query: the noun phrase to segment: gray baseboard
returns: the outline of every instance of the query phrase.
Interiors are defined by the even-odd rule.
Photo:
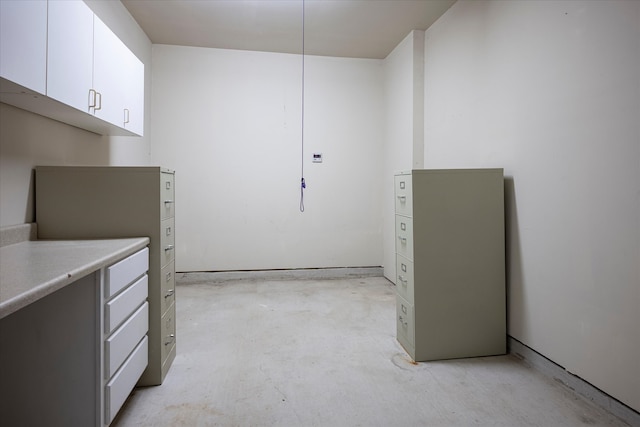
[[[561,366],[552,361],[514,338],[509,336],[508,341],[509,352],[520,359],[529,366],[550,378],[561,383],[572,391],[585,398],[592,401],[597,405],[605,409],[632,426],[640,426],[640,413],[602,391],[581,378],[571,373]]]
[[[342,268],[295,269],[271,270],[233,271],[209,272],[180,272],[176,273],[176,279],[179,285],[183,285],[205,283],[217,283],[236,280],[299,280],[310,279],[314,280],[331,279],[341,279],[363,277],[383,277],[383,267],[344,267]]]

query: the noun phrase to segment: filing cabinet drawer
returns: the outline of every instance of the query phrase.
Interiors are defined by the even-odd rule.
[[[129,319],[108,338],[105,341],[105,378],[111,377],[131,352],[139,341],[147,334],[148,328],[148,304],[146,301]]]
[[[162,318],[162,346],[161,359],[164,361],[175,344],[176,329],[175,318],[175,305],[171,305],[167,311]]]
[[[160,175],[161,206],[160,209],[162,219],[173,217],[175,216],[174,181],[174,174],[162,172]]]
[[[114,330],[142,304],[146,299],[148,295],[148,277],[146,274],[116,297],[105,304],[105,318],[104,325],[106,334],[110,333]]]
[[[408,303],[408,302],[398,295],[396,295],[397,311],[397,333],[399,337],[401,336],[405,338],[408,343],[411,347],[415,347],[414,332],[414,321],[413,305]]]
[[[396,287],[397,293],[411,304],[413,304],[414,292],[414,273],[413,262],[400,255],[396,255],[396,266],[397,280]]]
[[[161,265],[165,265],[174,259],[175,255],[174,218],[170,218],[161,221]]]
[[[162,371],[166,374],[168,371],[172,363],[176,356],[176,345],[173,345],[172,347],[167,354],[167,356],[162,362]]]
[[[394,177],[395,181],[395,213],[408,216],[412,216],[412,175],[408,174],[409,175],[397,175]]]
[[[110,424],[129,395],[148,363],[148,337],[144,336],[120,369],[116,373],[110,381],[105,385],[105,423]]]
[[[175,263],[176,262],[172,261],[162,269],[160,278],[161,282],[161,292],[162,296],[161,301],[161,314],[165,314],[167,310],[173,303],[175,299]]]
[[[105,298],[108,299],[125,287],[148,271],[149,265],[149,251],[147,247],[111,266],[106,269],[105,286]]]
[[[413,222],[412,218],[404,217],[406,216],[396,215],[396,253],[408,258],[409,260],[413,260]]]

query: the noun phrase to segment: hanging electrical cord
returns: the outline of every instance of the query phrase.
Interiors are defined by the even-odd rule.
[[[302,0],[302,80],[301,113],[301,173],[300,196],[300,212],[304,212],[304,192],[306,185],[304,175],[304,108],[305,104],[304,100],[305,84],[304,74],[305,68],[305,0]]]

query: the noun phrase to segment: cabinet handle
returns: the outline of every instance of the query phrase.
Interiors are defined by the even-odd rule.
[[[97,110],[101,110],[102,101],[102,97],[101,93],[96,91],[96,105],[94,106],[94,110],[97,111]]]
[[[400,323],[406,328],[407,326],[408,328],[408,324],[407,321],[404,321],[403,316],[400,315],[399,318]]]
[[[165,200],[164,203],[166,204],[170,204],[175,202],[172,200]]]
[[[169,298],[169,297],[173,296],[174,293],[174,289],[170,289],[169,291],[168,289],[166,296],[165,294],[165,298]]]
[[[125,124],[129,123],[129,110],[125,108],[124,111],[124,122]]]
[[[406,200],[406,196],[402,195],[400,195],[396,197],[401,201],[405,201]]]
[[[406,237],[398,236],[399,240],[403,243],[406,243],[407,239]]]
[[[168,340],[169,341],[165,341],[165,345],[169,345],[170,344],[175,340],[175,335],[173,334],[171,334],[167,336]]]
[[[171,250],[175,249],[174,248],[174,245],[167,245],[164,250],[166,251],[164,252]]]
[[[97,93],[94,89],[90,89],[89,92],[89,98],[88,102],[89,106],[89,113],[92,107],[93,108],[95,109],[96,103],[96,93]]]
[[[401,275],[398,276],[398,277],[401,283],[402,283],[405,287],[408,282],[408,280],[405,280],[403,276]]]
[[[166,274],[166,282],[170,281],[172,273],[170,272]]]

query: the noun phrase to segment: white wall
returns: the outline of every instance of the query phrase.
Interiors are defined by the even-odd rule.
[[[426,32],[425,105],[425,167],[430,168],[465,167],[504,167],[507,178],[509,334],[633,408],[640,411],[640,185],[640,1],[565,1],[543,2],[459,1]]]
[[[417,30],[410,33],[384,60],[384,80],[383,84],[385,111],[384,142],[383,152],[384,156],[382,189],[383,199],[383,226],[384,232],[383,257],[384,275],[395,283],[396,279],[395,268],[395,231],[394,174],[399,172],[423,167],[424,143],[423,137],[424,125],[423,107],[424,103],[424,31]]]
[[[39,165],[145,165],[149,163],[149,130],[151,43],[147,37],[120,2],[87,1],[87,3],[94,11],[138,57],[145,65],[145,137],[117,137],[101,136],[14,107],[0,102],[0,226],[20,224],[34,221],[34,190],[33,167]]]
[[[381,194],[382,136],[382,61],[306,56],[305,63],[304,169],[307,186],[304,199],[305,213],[299,211],[301,167],[301,55],[153,45],[152,162],[176,170],[177,271],[206,271],[319,267],[378,266],[382,264]],[[325,156],[322,164],[311,164],[312,152],[320,152]]]

